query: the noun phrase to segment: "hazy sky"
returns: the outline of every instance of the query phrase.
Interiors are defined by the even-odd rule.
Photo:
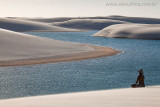
[[[54,17],[73,16],[102,16],[115,15],[134,16],[156,17],[159,17],[160,19],[160,0],[0,0],[0,17]],[[156,3],[156,6],[155,4],[151,6],[139,6],[135,5],[129,6],[106,6],[107,3],[132,3],[130,2],[137,3]]]

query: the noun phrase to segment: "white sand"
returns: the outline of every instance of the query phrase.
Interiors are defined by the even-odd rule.
[[[127,23],[129,22],[115,20],[107,19],[72,19],[67,21],[61,22],[57,22],[53,23],[53,25],[62,27],[71,28],[79,29],[90,30],[100,30],[108,26],[115,24],[122,24]]]
[[[160,24],[135,24],[131,23],[133,24],[129,23],[131,24],[118,24],[107,27],[103,29],[95,34],[93,35],[95,36],[99,36],[113,38],[123,38],[138,39],[160,39]]]
[[[113,15],[111,16],[105,16],[89,17],[61,17],[45,18],[29,18],[17,17],[15,18],[26,20],[32,21],[43,22],[47,23],[56,22],[62,22],[67,21],[73,19],[83,19],[81,20],[86,19],[95,19],[93,20],[99,19],[97,20],[102,19],[118,20],[117,21],[117,22],[119,21],[123,21],[127,22],[136,23],[151,24],[160,24],[160,20],[159,18],[155,18],[141,17],[133,17],[123,16]]]
[[[9,17],[12,19],[18,19],[30,21],[41,22],[46,23],[59,22],[67,21],[71,19],[73,18],[71,17],[60,17],[48,18],[39,17],[41,18],[35,18],[21,17]]]
[[[134,23],[145,24],[160,24],[160,19],[156,18],[137,17],[118,16],[103,16],[101,17],[62,17],[44,18],[36,18],[14,17],[4,18],[0,18],[0,27],[6,29],[17,31],[55,31],[78,31],[74,29],[87,30],[102,30],[102,29],[111,25],[118,24]],[[64,29],[67,28],[69,29]],[[15,26],[16,24],[16,28]],[[6,25],[8,26],[5,26]]]
[[[27,32],[31,31],[29,32],[33,31],[31,32],[36,31],[44,31],[42,32],[46,31],[45,32],[49,31],[56,32],[67,32],[74,31],[78,31],[80,30],[71,29],[60,27],[55,26],[47,24],[47,23],[36,22],[23,20],[16,18],[0,18],[0,28],[6,29],[19,32]]]
[[[89,45],[74,43],[65,42],[56,40],[39,37],[25,34],[15,32],[7,30],[1,29],[0,30],[0,66],[19,65],[36,64],[41,63],[54,62],[58,62],[76,60],[88,59],[92,58],[108,56],[117,54],[119,52],[110,48],[104,47],[89,46]]]
[[[160,18],[155,18],[141,17],[135,17],[121,16],[114,15],[105,17],[107,19],[117,20],[129,22],[134,23],[140,23],[143,24],[141,23],[146,24],[160,24]]]
[[[15,32],[2,29],[0,29],[0,51],[1,49],[0,57],[0,61],[14,60],[21,59],[38,57],[53,56],[58,55],[62,55],[76,53],[83,52],[94,51],[94,49],[88,46],[83,45],[74,43],[70,43],[56,40],[50,39],[34,36],[29,35]]]
[[[0,106],[3,107],[160,107],[160,86],[155,86],[157,87],[138,88],[119,89],[111,90],[97,91],[89,92],[73,93],[54,95],[38,96],[34,97],[18,98],[14,99],[0,100]]]

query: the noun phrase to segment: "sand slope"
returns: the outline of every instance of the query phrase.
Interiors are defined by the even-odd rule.
[[[106,56],[113,55],[119,53],[119,52],[110,48],[105,47],[91,46],[82,44],[65,42],[56,40],[50,39],[34,36],[29,35],[15,32],[3,29],[0,29],[0,51],[1,49],[0,56],[0,66],[22,65],[35,64],[45,63],[52,62],[58,62],[76,60],[88,59],[93,58]]]
[[[124,89],[109,90],[103,91],[96,91],[90,92],[74,93],[66,94],[52,95],[44,96],[30,97],[13,99],[5,100],[0,100],[0,103],[1,107],[160,107],[160,86],[156,86],[158,87],[150,87],[144,88],[130,89],[132,88]]]
[[[158,18],[154,18],[140,17],[134,17],[120,16],[114,15],[112,16],[107,16],[106,19],[118,20],[123,21],[134,23],[138,23],[149,24],[160,24],[160,19]]]
[[[95,36],[99,36],[113,38],[123,38],[138,39],[160,39],[160,24],[116,24],[118,25],[114,25],[107,27],[93,35]]]
[[[108,26],[115,24],[121,24],[126,23],[128,22],[114,20],[106,19],[70,19],[72,20],[61,22],[59,22],[53,23],[53,25],[62,27],[71,28],[81,29],[88,30],[100,30]]]
[[[48,18],[44,18],[42,17],[38,18],[34,18],[20,17],[9,17],[7,18],[16,19],[25,20],[30,21],[41,22],[46,23],[59,22],[67,21],[73,18],[71,17],[62,17]]]
[[[17,18],[20,19],[29,20],[41,22],[45,22],[49,23],[54,22],[62,22],[67,21],[73,19],[107,19],[121,21],[129,22],[133,23],[137,23],[150,24],[160,24],[160,19],[156,18],[139,17],[133,17],[123,16],[113,15],[111,16],[105,16],[89,17],[63,17],[47,18]]]
[[[70,29],[59,27],[54,26],[44,23],[36,22],[23,20],[11,18],[0,18],[0,28],[6,29],[14,31],[22,32],[33,31],[54,31],[52,32],[56,31],[54,32],[67,31],[78,31],[80,30]]]
[[[22,59],[36,57],[41,57],[57,55],[62,55],[70,53],[74,53],[90,51],[94,50],[94,49],[88,46],[85,46],[78,44],[69,43],[61,41],[38,37],[25,34],[14,32],[2,29],[0,29],[0,49],[1,51],[0,56],[0,60],[3,61],[9,60]]]
[[[22,30],[29,31],[35,30],[39,30],[39,29],[44,31],[48,29],[54,31],[74,31],[73,29],[90,30],[100,30],[108,26],[116,24],[134,23],[149,24],[160,24],[160,19],[156,18],[137,17],[133,17],[121,16],[114,15],[114,16],[88,17],[63,17],[45,18],[34,18],[16,17],[11,17],[5,18],[6,21],[7,19],[7,24],[4,20],[4,18],[1,18],[0,21],[0,26],[1,24],[2,28],[17,31]],[[16,24],[17,27],[19,26],[19,28],[16,28],[16,27],[11,24]],[[6,26],[6,25],[10,26],[9,28],[7,27]],[[66,28],[70,28],[70,30],[68,29],[63,29]],[[9,20],[11,21],[8,22],[8,20]],[[58,28],[54,27],[57,26]],[[3,23],[5,22],[5,24]],[[53,27],[55,28],[52,28]],[[63,27],[65,28],[62,28]],[[22,29],[23,27],[23,30]],[[72,30],[71,29],[72,27]]]

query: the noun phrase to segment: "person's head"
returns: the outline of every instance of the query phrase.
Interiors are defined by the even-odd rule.
[[[143,74],[143,70],[141,69],[137,72],[139,72],[139,74]]]

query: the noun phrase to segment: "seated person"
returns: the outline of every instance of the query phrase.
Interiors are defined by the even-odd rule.
[[[132,88],[141,87],[145,87],[144,80],[145,78],[143,74],[143,70],[141,69],[137,72],[139,72],[139,76],[137,78],[136,84],[132,84],[131,86]]]

